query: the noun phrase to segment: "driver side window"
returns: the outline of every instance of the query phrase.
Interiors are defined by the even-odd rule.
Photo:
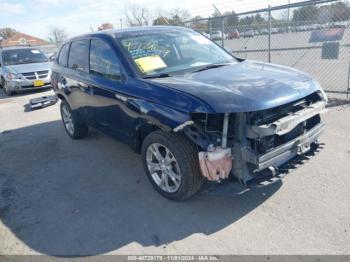
[[[114,51],[109,44],[102,40],[98,39],[92,39],[90,47],[90,74],[101,76],[108,79],[115,80],[121,80],[121,74],[120,63],[118,58]]]

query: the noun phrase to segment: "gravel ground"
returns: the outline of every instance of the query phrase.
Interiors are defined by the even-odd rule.
[[[139,156],[126,146],[94,131],[86,140],[73,141],[67,136],[60,120],[58,104],[44,109],[29,112],[26,105],[28,99],[52,93],[48,92],[23,94],[8,98],[0,93],[0,254],[92,255],[103,254],[298,254],[350,254],[350,134],[350,105],[333,105],[326,114],[327,130],[322,137],[323,147],[316,155],[286,176],[280,183],[240,195],[215,195],[201,194],[187,202],[179,203],[169,201],[160,196],[151,186],[144,174]]]

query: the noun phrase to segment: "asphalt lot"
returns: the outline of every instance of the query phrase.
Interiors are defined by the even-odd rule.
[[[349,104],[330,107],[325,117],[328,128],[322,137],[323,147],[313,158],[287,175],[283,181],[261,189],[240,195],[217,195],[201,194],[187,202],[177,203],[164,199],[152,188],[143,171],[139,156],[126,146],[94,131],[86,140],[73,141],[67,136],[60,119],[58,104],[44,109],[29,112],[26,106],[28,99],[52,93],[51,91],[18,95],[7,99],[0,91],[0,254],[94,255],[109,253],[110,254],[350,254],[350,137]]]

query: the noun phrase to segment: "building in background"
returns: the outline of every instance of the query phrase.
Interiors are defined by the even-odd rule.
[[[2,42],[0,39],[0,47],[3,46],[21,46],[19,45],[28,46],[34,46],[45,53],[48,57],[52,57],[56,55],[57,50],[57,46],[48,41],[23,33],[19,32],[16,32],[13,36],[7,39],[2,40]]]
[[[29,35],[20,32],[16,32],[13,36],[7,39],[4,39],[1,43],[2,46],[8,46],[21,45],[40,46],[51,45],[51,43],[45,40]]]

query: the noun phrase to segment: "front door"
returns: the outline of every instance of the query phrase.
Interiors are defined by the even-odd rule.
[[[95,38],[97,39],[91,39],[90,46],[90,75],[89,73],[91,91],[88,103],[88,117],[93,120],[92,125],[105,132],[117,137],[119,140],[128,141],[130,136],[124,129],[125,125],[124,109],[127,99],[124,94],[125,94],[126,86],[122,80],[122,76],[120,62],[116,54],[111,45],[104,40]]]

